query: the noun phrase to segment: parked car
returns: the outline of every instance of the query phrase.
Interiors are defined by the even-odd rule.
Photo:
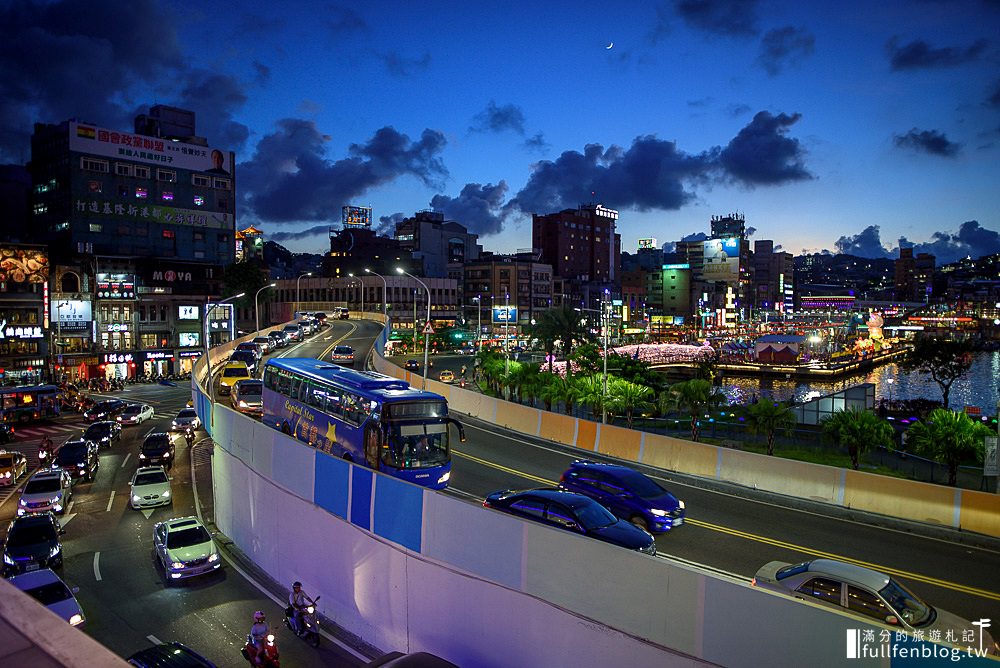
[[[85,618],[82,608],[74,595],[79,591],[78,587],[70,589],[60,577],[48,567],[33,571],[13,576],[8,580],[11,584],[32,597],[51,611],[66,620],[70,625],[79,626],[84,624]]]
[[[177,415],[172,421],[171,425],[171,429],[175,431],[181,431],[185,430],[189,427],[197,431],[201,426],[201,422],[195,409],[186,407],[180,410]]]
[[[396,651],[385,654],[365,664],[363,668],[459,668],[454,664],[433,654],[424,652],[404,653]]]
[[[439,381],[443,383],[453,383],[455,378],[454,372],[450,370],[442,370],[439,374]]]
[[[266,335],[258,336],[251,341],[260,348],[263,354],[268,354],[273,348],[270,338]]]
[[[406,361],[404,365],[404,369],[411,371],[420,371],[420,362],[411,359]]]
[[[289,324],[284,326],[282,331],[286,332],[289,340],[289,342],[297,342],[301,341],[304,335],[302,328],[296,324]]]
[[[250,376],[253,376],[257,374],[259,363],[257,356],[252,351],[244,349],[245,350],[237,350],[232,353],[229,358],[228,363],[236,363],[241,362],[246,365]]]
[[[100,420],[115,420],[118,415],[126,408],[126,402],[116,399],[112,399],[99,402],[84,412],[83,416],[86,421],[93,422]]]
[[[655,540],[652,535],[632,524],[616,517],[601,504],[586,496],[555,488],[542,488],[522,491],[505,490],[492,493],[485,498],[484,507],[491,508],[560,529],[589,536],[605,542],[652,555],[656,554]]]
[[[138,457],[142,466],[160,465],[170,470],[175,456],[175,447],[170,434],[163,432],[154,432],[147,435],[140,449]]]
[[[752,581],[753,586],[814,603],[865,619],[900,628],[910,633],[917,631],[939,631],[942,638],[952,635],[957,641],[963,638],[963,632],[971,632],[974,628],[973,623],[954,614],[927,604],[905,586],[888,575],[869,568],[831,559],[817,559],[796,564],[779,561],[769,562],[759,569]],[[983,646],[996,655],[1000,650],[990,634],[983,627]]]
[[[228,395],[232,391],[232,387],[239,381],[253,378],[246,363],[242,361],[230,361],[222,370],[219,377],[219,392],[223,395]]]
[[[230,399],[232,406],[237,410],[243,413],[253,415],[262,415],[263,411],[262,398],[263,381],[254,379],[245,379],[239,381],[234,385]]]
[[[157,523],[154,527],[154,550],[166,576],[167,583],[176,580],[205,574],[218,569],[221,565],[217,548],[211,536],[205,527],[196,517],[190,516]]]
[[[302,328],[303,332],[303,336],[308,336],[312,334],[314,330],[313,321],[309,318],[305,318],[300,320],[296,323]]]
[[[583,494],[598,501],[619,518],[630,522],[651,533],[661,533],[683,524],[686,512],[685,504],[653,480],[633,469],[621,465],[584,460],[576,460],[560,477],[559,487],[575,493]]]
[[[74,478],[81,477],[89,481],[93,480],[100,465],[100,460],[98,454],[97,444],[91,440],[83,438],[67,440],[57,451],[54,458],[54,464],[70,474]]]
[[[17,514],[36,513],[51,511],[60,514],[64,514],[66,508],[72,499],[72,478],[68,472],[60,468],[54,468],[34,473],[26,483],[18,503]]]
[[[83,433],[83,438],[92,441],[99,446],[103,446],[110,447],[113,441],[121,441],[121,425],[116,421],[104,420],[92,423]],[[119,418],[123,414],[119,414]]]
[[[331,354],[331,361],[341,364],[353,365],[355,360],[355,353],[353,347],[346,345],[336,345]]]
[[[141,424],[142,422],[153,418],[154,414],[154,409],[147,404],[131,403],[117,416],[117,420],[123,425]]]
[[[238,344],[234,349],[234,353],[244,351],[252,353],[258,362],[263,356],[264,352],[262,348],[252,341],[245,341]]]
[[[283,348],[287,346],[288,342],[286,334],[284,331],[273,331],[268,333],[268,337],[272,344],[272,349],[277,348]]]
[[[27,473],[27,460],[25,456],[18,452],[12,452],[4,450],[0,450],[0,485],[9,486],[16,485],[18,479]]]
[[[131,665],[140,668],[217,668],[215,664],[186,646],[179,642],[171,642],[159,644],[132,654],[126,661]]]
[[[0,422],[0,444],[6,444],[14,439],[15,431],[14,427],[6,423]]]
[[[133,509],[138,509],[163,505],[170,505],[172,500],[170,480],[163,466],[141,466],[134,474],[131,481],[130,504]]]
[[[58,537],[64,532],[59,522],[51,512],[22,515],[11,521],[4,541],[2,553],[4,577],[20,573],[38,570],[42,568],[61,568],[63,564],[62,546]]]

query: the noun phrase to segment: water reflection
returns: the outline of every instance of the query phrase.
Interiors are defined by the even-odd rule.
[[[804,381],[789,377],[785,379],[768,377],[760,378],[725,376],[722,380],[722,390],[732,403],[751,403],[755,398],[768,397],[778,401],[792,400],[802,402],[862,383],[873,383],[876,387],[876,401],[884,397],[888,400],[926,399],[941,401],[942,397],[939,386],[927,375],[903,373],[894,362],[862,374],[841,378],[833,382]],[[953,383],[950,394],[950,407],[957,410],[965,406],[977,406],[986,414],[993,414],[1000,398],[1000,351],[976,353],[970,372]]]

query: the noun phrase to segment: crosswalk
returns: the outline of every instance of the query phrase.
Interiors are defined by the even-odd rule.
[[[39,441],[46,436],[53,437],[65,434],[79,432],[87,428],[90,423],[81,420],[67,423],[62,423],[35,425],[20,427],[15,427],[15,441],[20,441],[36,439]],[[176,412],[164,413],[154,412],[153,418],[172,418],[176,416]],[[126,429],[130,426],[136,425],[126,425]]]

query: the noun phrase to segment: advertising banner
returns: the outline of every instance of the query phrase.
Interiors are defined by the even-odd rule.
[[[704,261],[703,274],[705,281],[724,281],[730,283],[737,283],[739,279],[740,240],[735,238],[713,239],[703,242]]]
[[[145,163],[166,168],[183,169],[227,176],[232,174],[231,156],[228,152],[215,148],[106,129],[94,125],[69,122],[69,142],[71,151],[110,158]]]
[[[513,306],[492,307],[492,319],[493,323],[517,323],[517,307]]]
[[[51,321],[55,327],[65,330],[74,330],[89,329],[92,318],[91,302],[86,300],[68,300],[54,299],[50,301],[51,313]]]

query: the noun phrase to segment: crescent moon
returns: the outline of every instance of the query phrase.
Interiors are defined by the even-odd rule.
[[[610,42],[606,47],[606,49],[610,49],[614,46],[614,42]]]

